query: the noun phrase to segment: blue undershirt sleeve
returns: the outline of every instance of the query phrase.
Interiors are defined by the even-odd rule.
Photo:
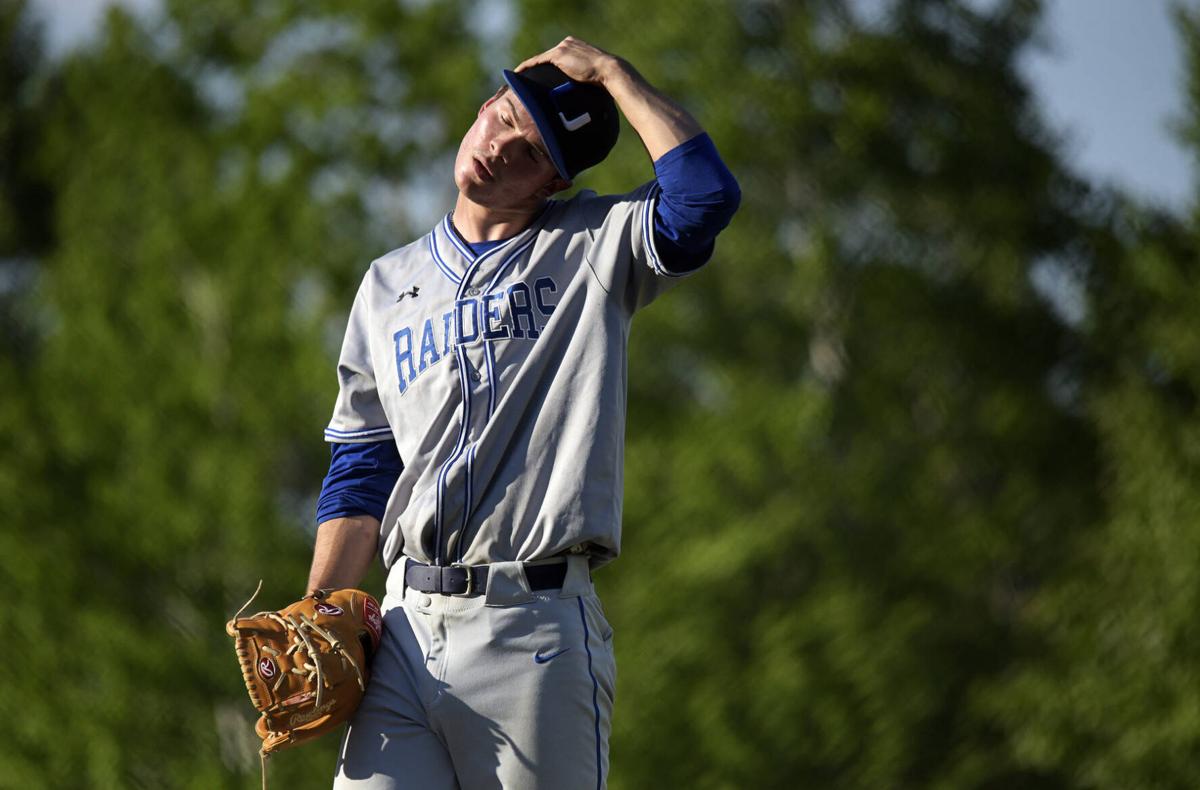
[[[333,518],[362,515],[369,515],[382,521],[388,499],[403,468],[403,464],[394,442],[390,438],[386,441],[359,443],[331,443],[331,463],[318,500],[316,519],[318,524]]]
[[[680,273],[699,268],[712,256],[716,235],[726,227],[739,206],[741,193],[735,178],[722,161],[713,142],[707,133],[702,133],[667,152],[653,163],[661,191],[656,207],[654,221],[656,247],[663,263],[670,271]]]

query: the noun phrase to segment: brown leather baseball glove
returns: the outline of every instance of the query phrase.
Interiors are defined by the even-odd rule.
[[[382,619],[378,603],[370,594],[354,589],[320,590],[277,612],[261,612],[243,619],[240,612],[227,623],[226,632],[234,638],[236,651],[252,704],[262,714],[255,727],[263,741],[262,756],[315,739],[346,721],[361,702],[368,679],[369,662],[381,639]]]

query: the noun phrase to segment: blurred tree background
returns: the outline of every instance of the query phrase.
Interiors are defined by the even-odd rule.
[[[623,55],[703,120],[742,185],[744,200],[710,267],[637,318],[632,348],[623,558],[596,576],[616,631],[619,674],[611,788],[1195,788],[1200,771],[1200,277],[1195,209],[1173,213],[1089,183],[1065,164],[1064,145],[1040,115],[1016,61],[1043,34],[1041,1],[619,0],[566,4],[535,0],[168,0],[152,19],[112,10],[93,45],[49,61],[23,0],[0,0],[0,431],[0,572],[9,594],[0,619],[11,649],[0,694],[0,788],[248,788],[258,782],[252,718],[223,624],[269,568],[263,606],[281,606],[303,591],[313,534],[313,508],[328,455],[320,436],[336,391],[334,363],[354,290],[369,260],[424,233],[451,204],[450,162],[458,141],[505,66],[574,34]],[[1189,54],[1180,136],[1200,157],[1200,10],[1179,7],[1174,18]],[[281,787],[328,787],[337,744],[333,738],[271,760],[271,782]],[[598,191],[627,191],[652,173],[628,126],[612,160],[580,183]]]

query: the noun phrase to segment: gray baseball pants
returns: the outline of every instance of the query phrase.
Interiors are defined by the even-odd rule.
[[[485,595],[470,597],[427,595],[405,587],[403,560],[392,567],[383,604],[385,631],[363,702],[350,723],[338,758],[334,790],[568,790],[605,787],[608,773],[608,745],[615,680],[612,634],[590,580],[586,557],[571,556],[562,590],[530,591],[521,563],[493,563]]]

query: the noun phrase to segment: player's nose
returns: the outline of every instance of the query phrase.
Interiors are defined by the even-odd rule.
[[[500,161],[504,161],[504,155],[501,140],[497,138],[494,138],[489,141],[488,146],[489,159],[495,162]]]
[[[490,152],[495,156],[501,159],[507,164],[511,159],[514,153],[517,149],[516,147],[523,139],[519,134],[512,133],[498,136],[493,138],[490,143]]]

